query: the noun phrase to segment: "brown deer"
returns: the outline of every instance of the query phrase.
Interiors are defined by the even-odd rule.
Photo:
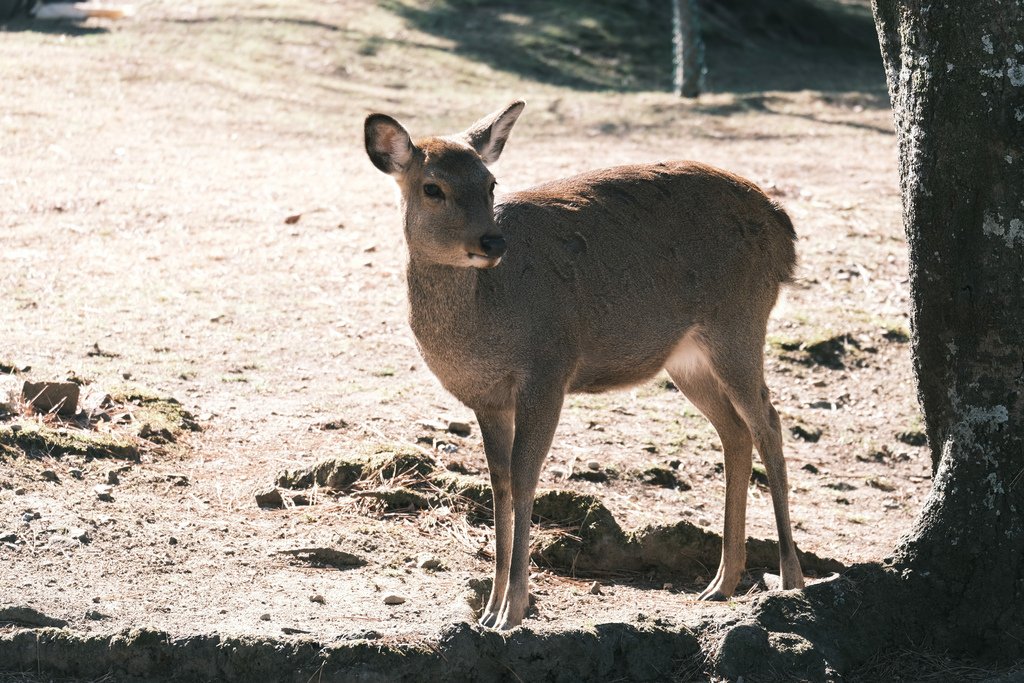
[[[568,392],[598,392],[642,383],[664,368],[680,390],[714,425],[723,443],[726,485],[723,549],[718,572],[699,599],[724,600],[733,593],[745,567],[746,496],[755,445],[766,467],[779,537],[782,588],[803,587],[803,576],[792,538],[780,422],[763,378],[763,348],[769,314],[795,266],[795,231],[786,213],[750,181],[706,165],[681,161],[610,168],[550,182],[494,200],[495,179],[487,167],[497,160],[525,103],[516,101],[457,135],[412,140],[404,127],[388,115],[372,114],[365,121],[365,147],[373,164],[398,182],[408,253],[407,278],[411,326],[425,361],[447,390],[475,412],[481,431],[493,492],[496,544],[494,585],[480,623],[505,630],[520,625],[528,610],[529,534],[536,485]]]

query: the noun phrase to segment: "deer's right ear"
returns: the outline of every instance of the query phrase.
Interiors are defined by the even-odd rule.
[[[400,175],[406,170],[412,160],[415,148],[407,131],[395,119],[383,114],[372,114],[365,120],[365,147],[372,163],[382,172],[392,175]]]

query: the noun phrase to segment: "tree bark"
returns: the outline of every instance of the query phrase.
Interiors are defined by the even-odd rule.
[[[810,586],[800,594],[771,594],[725,630],[713,656],[716,672],[727,677],[770,678],[780,673],[809,680],[835,680],[883,651],[929,650],[997,662],[1024,660],[1024,172],[1024,0],[979,0],[967,3],[920,0],[872,0],[898,136],[904,221],[910,255],[914,365],[935,475],[932,490],[912,530],[883,564],[859,565],[839,579]]]
[[[704,90],[704,78],[706,71],[704,60],[704,46],[700,28],[699,10],[697,0],[672,0],[673,6],[674,86],[674,90],[677,95],[690,98],[696,97]]]
[[[895,560],[908,577],[915,572],[934,590],[933,606],[944,606],[933,636],[953,648],[980,654],[1024,653],[1024,392],[1024,34],[1024,5],[1018,0],[951,3],[875,0],[874,9],[898,135],[905,230],[910,251],[914,364],[935,474],[933,489],[909,539],[898,548]]]

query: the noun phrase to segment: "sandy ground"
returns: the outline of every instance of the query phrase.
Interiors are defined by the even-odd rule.
[[[669,158],[698,159],[755,179],[789,210],[799,233],[800,270],[770,323],[766,374],[784,424],[796,541],[801,548],[847,564],[884,558],[910,525],[929,487],[928,453],[897,438],[920,430],[907,339],[907,256],[900,225],[895,146],[880,65],[853,66],[810,87],[712,93],[689,103],[658,92],[605,93],[541,84],[460,58],[442,39],[407,28],[398,17],[368,3],[293,3],[284,9],[212,3],[202,9],[143,1],[131,22],[89,24],[72,35],[28,30],[6,33],[0,43],[0,221],[0,360],[27,370],[13,379],[60,380],[72,373],[98,393],[126,378],[182,402],[203,428],[172,447],[146,448],[137,464],[79,458],[9,456],[0,461],[0,532],[15,537],[0,545],[0,608],[26,605],[88,633],[145,625],[172,633],[305,634],[324,640],[373,637],[428,639],[447,624],[472,617],[473,581],[489,576],[490,526],[468,521],[460,508],[385,512],[346,492],[322,495],[314,504],[261,510],[252,496],[284,470],[354,453],[369,444],[417,444],[448,464],[485,478],[482,448],[472,414],[444,392],[420,359],[405,320],[404,249],[391,182],[371,167],[362,149],[362,118],[371,111],[391,112],[418,134],[449,133],[516,97],[529,103],[495,172],[506,191],[588,168]],[[540,486],[597,494],[625,529],[688,520],[718,533],[723,519],[719,445],[711,426],[661,377],[632,391],[569,398]],[[670,591],[646,574],[603,577],[603,595],[590,594],[593,578],[537,568],[534,628],[561,629],[648,616],[691,618],[743,604],[701,605],[690,591],[708,576],[681,577]],[[369,564],[344,571],[311,567],[278,552],[317,545],[355,553]],[[767,489],[751,484],[748,534],[775,537]],[[631,472],[670,466],[689,489],[649,486]],[[570,477],[593,461],[622,475],[602,484]],[[468,438],[438,433],[421,423],[439,419],[469,422]],[[93,488],[124,464],[110,502],[98,499]],[[439,571],[414,566],[422,553],[441,561]],[[383,604],[390,593],[406,598],[400,606]],[[86,531],[86,543],[69,536],[68,529]],[[9,415],[3,425],[36,418]]]

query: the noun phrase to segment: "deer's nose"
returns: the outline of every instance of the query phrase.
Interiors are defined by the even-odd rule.
[[[503,235],[484,235],[480,240],[480,245],[484,253],[487,257],[496,258],[502,257],[506,250],[506,243]]]

